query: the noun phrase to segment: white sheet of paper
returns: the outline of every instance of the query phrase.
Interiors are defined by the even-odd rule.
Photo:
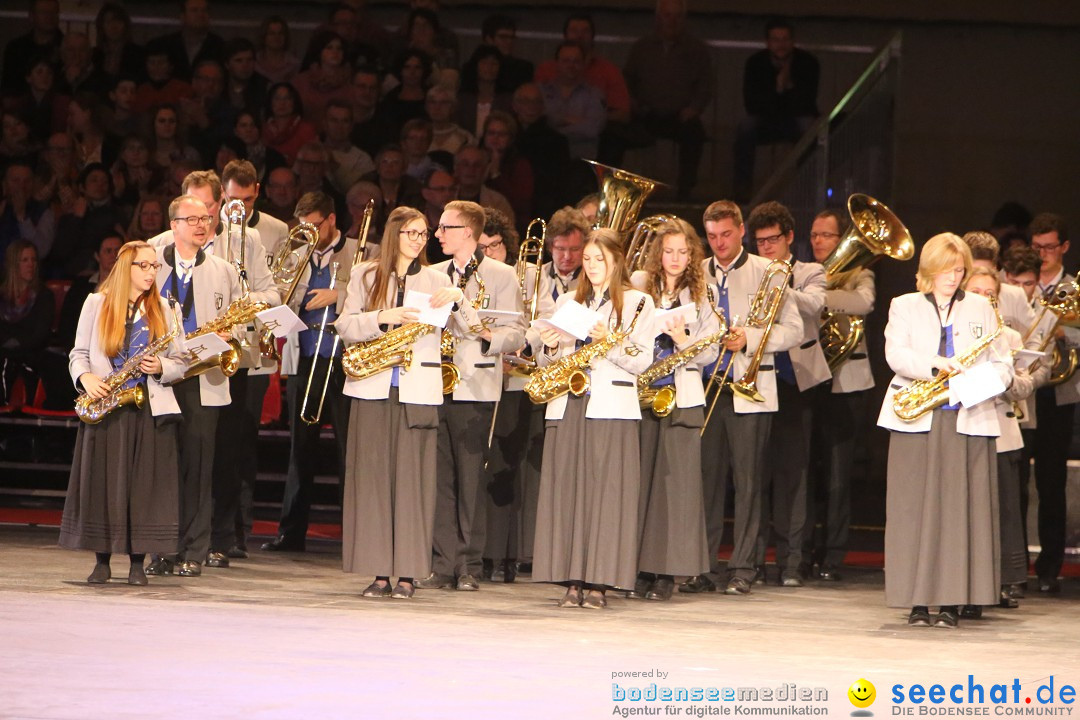
[[[419,311],[418,322],[431,325],[440,328],[445,328],[454,304],[450,302],[439,308],[430,307],[431,294],[419,292],[414,290],[407,290],[403,300],[403,307],[415,308]]]
[[[483,309],[477,311],[482,323],[485,327],[510,325],[518,321],[522,318],[523,314],[519,312]]]
[[[1014,362],[1017,369],[1027,369],[1034,362],[1038,359],[1045,362],[1047,353],[1021,348],[1017,352],[1014,358]]]
[[[261,311],[255,316],[263,323],[264,327],[269,329],[277,339],[305,329],[306,325],[288,305],[280,305]]]
[[[991,363],[987,361],[978,364],[950,379],[950,398],[954,395],[965,408],[970,408],[998,395],[1007,389]]]
[[[230,349],[230,345],[224,341],[215,333],[206,333],[185,341],[185,351],[196,355],[199,360],[204,360],[222,353]]]
[[[696,306],[693,302],[687,305],[669,309],[657,309],[654,314],[654,327],[658,336],[662,333],[668,322],[681,320],[681,322],[688,325],[696,320],[697,314]]]
[[[555,329],[565,336],[579,340],[585,340],[594,326],[602,320],[602,315],[572,300],[562,305],[549,319],[539,319],[533,322],[534,326],[540,329]]]

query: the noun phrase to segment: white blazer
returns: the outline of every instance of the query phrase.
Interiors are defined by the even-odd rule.
[[[938,355],[941,327],[935,302],[925,294],[914,292],[893,298],[885,333],[887,362],[896,374],[890,382],[878,418],[878,426],[901,432],[927,432],[931,429],[933,413],[928,413],[913,422],[902,421],[893,411],[893,395],[916,380],[930,380],[933,376],[932,362]],[[989,302],[983,296],[958,290],[952,312],[951,322],[955,357],[962,354],[997,326],[995,314]],[[961,407],[958,411],[957,430],[963,435],[999,437],[1000,429],[994,401],[987,401],[970,408]],[[1006,387],[1012,383],[1014,373],[1008,343],[1003,333],[977,360],[990,360]]]
[[[100,293],[91,293],[85,301],[80,314],[74,345],[69,354],[69,373],[76,388],[80,393],[84,390],[79,381],[83,374],[89,372],[103,379],[113,371],[113,367],[102,346],[98,328],[99,318],[105,296]],[[154,416],[158,416],[181,413],[172,389],[167,383],[174,382],[182,376],[186,366],[180,358],[180,347],[175,339],[168,347],[167,352],[159,355],[162,366],[160,378],[146,377],[149,405]],[[175,317],[165,298],[159,298],[166,320],[167,328],[171,328]]]
[[[685,365],[675,370],[673,375],[676,394],[675,403],[676,407],[682,409],[703,406],[706,400],[701,377],[702,369],[718,358],[720,343],[714,343],[698,354]],[[715,312],[705,305],[706,301],[696,304],[696,318],[688,327],[690,335],[675,347],[676,352],[696,342],[706,336],[716,334],[719,330],[719,321]],[[636,271],[630,279],[634,288],[646,292],[648,275],[645,271]],[[689,288],[683,288],[679,294],[679,306],[687,306],[693,302]],[[663,330],[659,321],[655,321],[655,337],[659,337]]]
[[[1019,408],[1025,418],[1028,414],[1027,399],[1033,394],[1039,376],[1049,373],[1049,368],[1040,367],[1033,376],[1025,370],[1014,370],[1014,380],[1005,393],[994,399],[1001,431],[996,444],[998,454],[1024,448],[1024,443],[1021,432],[1020,418],[1017,417],[1015,410]],[[1023,345],[1020,333],[1008,326],[1004,331],[1011,350],[1019,349]],[[1034,408],[1032,403],[1032,413]]]
[[[750,328],[745,325],[750,305],[770,261],[755,255],[750,255],[743,250],[727,274],[729,311],[727,319],[730,324],[737,314],[739,325],[745,329],[747,343],[744,349],[735,353],[729,378],[738,381],[749,367],[752,356],[760,344],[764,334],[764,329]],[[737,395],[733,396],[733,407],[736,414],[774,412],[779,409],[773,353],[790,349],[801,343],[803,336],[803,325],[795,303],[782,302],[767,343],[757,378],[758,390],[766,399],[760,403],[745,399]],[[717,267],[714,259],[706,259],[703,264],[706,282],[713,285],[713,296],[717,300],[722,273]]]
[[[459,325],[451,329],[457,338],[453,361],[460,373],[460,381],[452,396],[456,401],[495,402],[500,399],[503,386],[503,372],[501,354],[520,350],[525,342],[525,325],[522,300],[514,268],[485,256],[481,252],[476,270],[471,275],[464,289],[467,304],[472,305],[479,292],[477,274],[484,283],[485,299],[480,309],[504,311],[518,313],[515,319],[488,326],[492,336],[490,343],[483,340],[467,326]],[[431,266],[450,281],[451,259]]]
[[[441,330],[437,328],[416,341],[412,346],[413,354],[410,368],[399,372],[399,399],[402,403],[426,405],[441,405],[443,401],[440,346],[441,342]],[[352,269],[343,311],[334,324],[336,329],[345,345],[373,340],[384,335],[388,329],[378,323],[379,310],[368,310],[376,262],[362,262]],[[393,371],[386,370],[362,379],[345,376],[344,394],[355,398],[375,400],[389,398]],[[431,294],[451,284],[448,277],[430,267],[414,262],[405,276],[405,289]],[[452,327],[467,327],[478,322],[474,308],[463,302],[451,314],[449,322]],[[387,289],[387,307],[395,307],[397,289],[392,277]]]
[[[651,297],[637,290],[625,289],[623,295],[622,325],[617,325],[613,304],[606,300],[592,302],[591,307],[605,316],[609,329],[628,328],[640,303],[644,303],[631,335],[613,348],[605,357],[593,360],[591,369],[586,370],[590,377],[590,388],[585,417],[593,419],[615,419],[640,420],[641,416],[637,390],[637,376],[652,363],[654,332],[653,325],[654,306]],[[558,347],[553,349],[545,348],[537,356],[538,366],[545,367],[574,352],[576,343],[573,339],[561,341]],[[562,420],[568,399],[564,395],[549,402],[545,415],[546,420]],[[556,303],[559,308],[574,297],[570,294],[563,294]]]
[[[800,344],[790,349],[789,353],[799,390],[804,391],[831,379],[832,375],[820,343],[821,314],[826,302],[826,280],[824,270],[820,264],[794,261],[792,274],[793,286],[785,293],[785,303],[793,303],[798,310],[803,326],[803,334]]]
[[[873,272],[864,268],[842,288],[826,290],[826,309],[834,313],[866,317],[874,310],[876,296],[875,279]],[[833,376],[832,394],[843,394],[866,390],[874,387],[874,379],[868,354],[867,336],[865,332],[848,359],[839,366]]]

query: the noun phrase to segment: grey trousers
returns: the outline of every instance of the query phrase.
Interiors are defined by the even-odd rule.
[[[180,520],[177,552],[179,560],[203,563],[209,551],[211,535],[212,484],[216,431],[220,408],[203,406],[200,397],[200,379],[195,377],[172,386],[183,417],[178,436]]]

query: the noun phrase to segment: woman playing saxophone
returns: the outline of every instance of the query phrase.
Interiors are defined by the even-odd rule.
[[[158,295],[155,276],[159,266],[154,249],[143,241],[125,243],[100,292],[89,295],[82,310],[68,368],[75,384],[92,402],[134,387],[145,375],[147,404],[123,403],[92,424],[79,425],[61,528],[60,546],[95,552],[97,561],[88,583],[107,583],[111,576],[110,559],[113,552],[130,555],[129,584],[145,585],[147,581],[142,564],[146,553],[175,552],[178,529],[178,468],[175,424],[162,422],[169,415],[179,420],[179,407],[167,382],[180,378],[184,367],[178,347],[170,344],[165,354],[144,354],[136,371],[120,385],[107,379],[132,357],[179,330],[165,300]]]
[[[877,424],[892,431],[889,446],[886,509],[886,599],[888,606],[910,608],[909,625],[957,627],[960,605],[993,605],[998,599],[1000,571],[997,526],[997,466],[995,444],[1000,428],[993,400],[966,407],[948,402],[936,407],[938,389],[931,379],[946,373],[951,379],[977,363],[990,362],[1006,387],[1013,379],[1011,356],[994,308],[984,297],[963,291],[960,286],[973,269],[970,249],[958,236],[948,232],[931,238],[921,250],[917,275],[918,292],[897,296],[892,302],[885,332],[887,361],[895,373],[883,403]],[[928,606],[939,606],[938,614],[931,617]],[[909,397],[910,408],[894,398]],[[935,407],[920,414],[918,406]],[[916,389],[931,388],[927,394]]]

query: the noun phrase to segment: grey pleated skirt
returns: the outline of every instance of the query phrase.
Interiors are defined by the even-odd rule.
[[[430,574],[435,504],[438,411],[436,406],[406,404],[399,402],[397,388],[391,388],[389,400],[352,399],[347,439],[346,464],[343,510],[343,572],[375,576],[422,578]]]
[[[573,581],[618,588],[633,588],[637,572],[640,468],[638,420],[585,419],[587,398],[569,397],[562,421],[547,421],[536,521],[532,580],[538,582],[560,582]]]
[[[927,433],[893,432],[890,437],[886,507],[885,561],[886,601],[889,607],[957,605],[989,605],[997,603],[1000,584],[1000,545],[998,513],[997,463],[994,437],[966,436],[956,433],[957,411],[934,410],[931,430]]]
[[[1028,556],[1024,540],[1023,516],[1021,512],[1020,469],[1023,453],[1022,449],[997,454],[1000,519],[1001,555],[1001,583],[1006,585],[1023,583],[1027,580]]]
[[[179,520],[179,493],[176,423],[156,422],[148,406],[141,409],[127,406],[113,411],[96,425],[79,424],[58,543],[65,548],[107,553],[175,553],[177,544]]]
[[[675,410],[665,418],[658,418],[649,410],[644,410],[640,428],[641,460],[641,499],[639,511],[639,525],[641,536],[638,567],[643,572],[658,574],[691,576],[706,573],[709,569],[701,470],[700,433],[704,415],[702,407]]]

